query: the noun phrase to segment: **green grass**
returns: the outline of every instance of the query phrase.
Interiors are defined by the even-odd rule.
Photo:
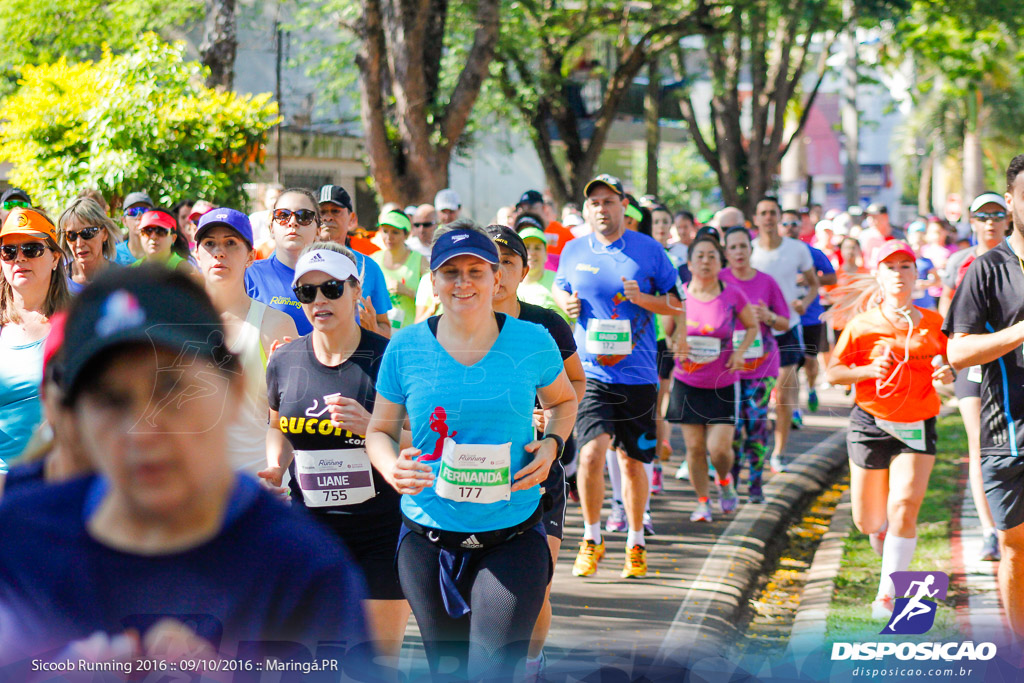
[[[910,570],[952,572],[950,537],[952,512],[962,496],[959,480],[960,464],[967,451],[966,438],[959,415],[955,414],[938,419],[938,454],[929,482],[929,487],[918,518],[918,543]],[[828,641],[886,640],[878,635],[884,624],[870,618],[870,605],[876,594],[880,578],[880,558],[871,548],[866,535],[853,527],[844,542],[844,552],[826,625]],[[959,638],[953,606],[957,599],[956,588],[952,583],[947,600],[939,604],[934,627],[927,633],[918,637],[898,636],[899,640],[950,640]]]

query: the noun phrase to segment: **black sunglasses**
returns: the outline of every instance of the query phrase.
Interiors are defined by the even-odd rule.
[[[272,215],[274,220],[281,224],[287,224],[292,216],[295,217],[299,225],[303,226],[311,224],[316,219],[316,212],[309,209],[301,209],[294,211],[287,209],[275,209]]]
[[[34,259],[40,257],[47,248],[45,244],[37,242],[30,242],[17,245],[3,245],[0,249],[0,258],[4,261],[12,261],[16,259],[18,254],[19,249],[27,259]]]
[[[415,222],[412,224],[416,227],[430,227],[435,225],[435,223],[433,222]]]
[[[67,242],[72,243],[76,241],[80,238],[87,241],[92,239],[99,233],[102,228],[97,226],[92,226],[76,231],[66,231],[65,234]]]
[[[785,227],[795,227],[800,225],[801,223],[798,221],[783,221],[785,222],[781,222],[781,225]]]
[[[140,229],[141,234],[152,237],[153,236],[160,238],[166,237],[171,232],[168,228],[160,226],[147,226]]]
[[[331,300],[339,299],[343,295],[345,284],[342,280],[332,279],[324,282],[318,285],[308,284],[296,285],[292,289],[298,301],[303,304],[310,304],[316,299],[317,293],[317,289],[321,291],[326,299]]]

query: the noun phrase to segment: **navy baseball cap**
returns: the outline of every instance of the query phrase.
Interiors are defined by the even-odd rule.
[[[234,230],[252,249],[253,245],[253,234],[250,219],[246,214],[231,208],[216,208],[206,213],[200,218],[194,240],[198,243],[206,232],[217,226],[223,226]]]
[[[65,394],[65,405],[72,405],[86,378],[98,363],[117,361],[116,347],[135,345],[166,349],[190,364],[204,358],[214,367],[237,368],[237,362],[227,346],[220,316],[202,289],[186,275],[158,265],[144,265],[137,268],[112,268],[100,276],[75,299],[68,313],[64,330],[63,361],[59,379]]]
[[[354,210],[353,204],[350,195],[343,187],[335,185],[324,185],[319,189],[318,201],[320,204],[327,203],[333,203],[350,211]]]
[[[457,256],[464,255],[472,255],[492,264],[499,264],[499,252],[494,242],[486,235],[471,229],[459,228],[446,233],[435,239],[431,250],[430,267],[431,271],[438,269],[447,261]]]
[[[541,193],[536,190],[528,190],[522,194],[516,205],[517,207],[523,205],[530,205],[538,203],[543,203],[544,199]]]
[[[609,174],[601,174],[588,182],[584,189],[584,196],[589,197],[592,189],[596,186],[601,185],[606,186],[621,197],[626,196],[621,181],[617,178]]]

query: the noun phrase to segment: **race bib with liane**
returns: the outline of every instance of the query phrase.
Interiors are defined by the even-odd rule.
[[[436,480],[435,491],[438,496],[458,502],[491,503],[511,500],[511,443],[497,445],[481,444],[458,444],[447,437],[443,446],[441,467]]]
[[[764,354],[764,346],[761,332],[758,330],[754,340],[743,355],[743,359],[746,360],[761,358]],[[733,348],[736,349],[740,347],[745,337],[746,329],[738,329],[733,332],[732,339]]]
[[[295,472],[306,506],[313,508],[358,504],[371,499],[376,495],[372,475],[372,468],[367,452],[361,448],[313,451],[294,450]]]
[[[629,320],[592,319],[587,326],[585,348],[588,353],[596,355],[629,355],[632,351],[631,325]]]
[[[924,421],[919,421],[906,423],[886,421],[876,417],[875,421],[878,427],[884,431],[902,442],[909,447],[917,451],[926,451],[926,442]]]
[[[688,357],[690,361],[697,364],[706,364],[718,359],[721,353],[722,340],[720,338],[707,336],[687,336],[687,343],[690,349]]]

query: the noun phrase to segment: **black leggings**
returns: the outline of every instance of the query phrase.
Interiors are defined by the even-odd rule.
[[[439,547],[417,533],[408,533],[401,542],[397,557],[400,582],[417,621],[432,675],[477,680],[485,677],[503,679],[512,677],[515,668],[526,655],[530,637],[541,608],[552,569],[550,553],[545,536],[531,529],[493,548],[471,551],[474,557],[457,586],[471,609],[471,614],[454,620],[446,611],[440,590]],[[444,657],[454,657],[457,663],[453,671],[451,664],[442,661]]]

